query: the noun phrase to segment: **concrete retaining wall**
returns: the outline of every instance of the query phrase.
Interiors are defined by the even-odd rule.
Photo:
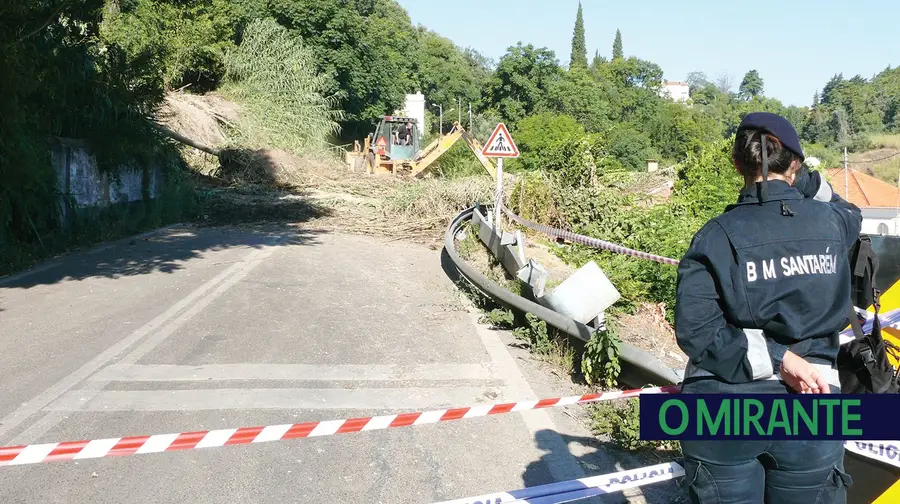
[[[159,196],[163,183],[163,172],[160,166],[152,167],[146,177],[143,169],[136,165],[122,167],[115,175],[100,172],[96,159],[85,142],[72,139],[54,139],[51,151],[52,160],[57,176],[57,187],[62,195],[70,197],[78,208],[104,207],[112,204],[136,202],[143,199],[143,190],[146,183],[148,196],[153,200]],[[62,205],[63,221],[67,220],[66,212],[67,205]]]

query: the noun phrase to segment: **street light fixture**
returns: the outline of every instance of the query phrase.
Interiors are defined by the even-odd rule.
[[[436,104],[432,103],[431,105],[434,107],[438,107],[439,109],[439,132],[440,136],[443,136],[443,132],[442,128],[443,122],[443,108],[441,104]],[[448,109],[448,113],[452,112],[455,108]]]

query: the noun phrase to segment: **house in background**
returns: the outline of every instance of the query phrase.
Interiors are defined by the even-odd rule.
[[[871,235],[883,235],[900,236],[900,188],[871,176],[851,169],[847,172],[843,169],[830,169],[828,173],[833,190],[841,197],[849,201],[861,209],[863,218],[862,227],[862,232]]]
[[[671,81],[664,81],[660,89],[659,93],[661,97],[668,98],[676,102],[686,102],[690,97],[690,87],[687,82]]]

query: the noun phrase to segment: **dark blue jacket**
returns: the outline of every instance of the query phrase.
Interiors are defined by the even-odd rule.
[[[787,349],[811,362],[833,367],[839,347],[838,334],[847,324],[850,307],[851,279],[848,254],[858,238],[861,228],[860,209],[835,195],[828,183],[816,176],[817,186],[810,191],[815,197],[806,197],[797,189],[782,181],[768,181],[768,199],[760,205],[754,187],[741,193],[739,201],[698,231],[679,266],[675,315],[675,327],[678,344],[690,359],[685,378],[712,374],[729,383],[742,383],[775,377]]]

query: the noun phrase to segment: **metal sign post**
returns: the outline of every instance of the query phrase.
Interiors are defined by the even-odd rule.
[[[497,167],[496,174],[497,172],[496,186],[494,212],[495,210],[495,228],[499,233],[501,229],[501,222],[502,212],[501,208],[503,203],[503,158],[497,158]]]

